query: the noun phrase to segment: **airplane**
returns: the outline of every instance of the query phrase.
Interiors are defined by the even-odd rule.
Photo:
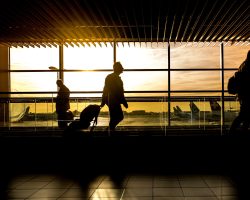
[[[174,107],[173,106],[174,112],[173,111],[174,118],[171,119],[179,119],[177,118],[182,119],[190,119],[191,117],[191,113],[182,111],[180,107],[177,105],[178,106]]]
[[[30,106],[26,106],[23,111],[22,111],[18,114],[14,116],[10,116],[10,121],[14,123],[20,122],[23,121],[24,117],[28,115],[30,108]]]
[[[199,109],[195,104],[195,103],[191,101],[189,105],[190,107],[190,111],[183,111],[178,105],[174,107],[173,108],[174,111],[172,116],[171,119],[174,120],[195,120],[199,118],[199,114],[200,110]]]
[[[210,100],[211,114],[212,115],[207,117],[214,119],[212,120],[215,121],[221,120],[221,115],[222,109],[220,105],[217,101],[213,100]],[[225,122],[226,121],[231,121],[238,115],[238,111],[236,110],[226,110],[224,113]]]
[[[195,114],[198,115],[198,119],[203,120],[210,122],[215,123],[221,122],[221,118],[222,114],[221,115],[222,109],[218,101],[214,100],[209,100],[210,108],[211,106],[211,111],[200,111],[196,105],[192,102],[190,104],[190,108],[193,113],[197,113]],[[236,117],[238,112],[236,111],[226,110],[224,113],[224,120],[227,122],[231,122]]]
[[[212,112],[221,112],[221,107],[218,102],[214,100],[210,100],[209,103],[210,101],[210,105]]]
[[[174,107],[173,108],[174,111],[171,119],[176,120],[204,120],[210,122],[215,122],[217,123],[221,121],[221,107],[217,101],[211,100],[208,102],[210,103],[211,111],[201,111],[196,104],[192,101],[189,103],[190,111],[184,112],[186,111],[182,111],[180,107],[178,105]],[[225,114],[225,121],[231,121],[237,116],[235,112],[230,111],[226,111]]]

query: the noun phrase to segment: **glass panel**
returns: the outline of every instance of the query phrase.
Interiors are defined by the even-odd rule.
[[[172,126],[199,126],[205,123],[203,123],[201,110],[200,110],[202,106],[200,102],[194,101],[196,102],[191,101],[190,99],[190,102],[186,102],[183,100],[184,101],[172,102],[171,105],[171,118],[170,116]],[[195,109],[193,108],[197,108],[197,110]],[[191,108],[192,106],[192,110]]]
[[[145,72],[124,72],[124,75],[123,73],[122,78],[124,85],[125,90],[132,91],[162,91],[160,90],[166,91],[168,88],[168,72],[166,71],[149,71]]]
[[[65,47],[64,50],[64,68],[67,69],[73,70],[74,69],[82,70],[91,69],[113,69],[113,47],[108,44],[107,47],[102,43],[102,47],[98,46],[94,47],[95,46],[75,47]]]
[[[9,119],[11,128],[12,127],[33,127],[37,128],[42,127],[50,127],[57,126],[57,116],[55,112],[55,104],[52,99],[30,98],[22,102],[18,102],[22,99],[16,99],[12,100],[12,103],[10,103],[10,115],[9,113],[10,118]]]
[[[49,65],[50,66],[54,66],[58,67],[59,65],[59,49],[54,47],[52,48],[27,48],[23,47],[25,48],[10,48],[10,69],[13,70],[48,70]]]
[[[57,90],[56,82],[57,78],[57,72],[12,72],[11,75],[11,91],[14,92],[27,92],[25,91],[32,92],[52,91],[56,92]],[[43,95],[46,96],[51,96],[51,94],[47,94],[49,95]]]
[[[129,108],[125,110],[124,120],[118,125],[121,126],[132,126],[147,127],[151,126],[152,127],[165,127],[167,122],[167,111],[168,113],[167,106],[167,102],[129,102]]]
[[[69,91],[102,91],[104,86],[105,78],[109,73],[107,72],[65,72],[64,75],[64,82],[66,86],[71,90]]]
[[[125,42],[122,46],[122,43],[118,43],[116,60],[121,62],[125,69],[167,69],[168,65],[168,55],[166,43],[130,43],[130,45],[126,44]]]
[[[247,53],[249,51],[249,47],[247,46],[230,46],[226,45],[224,48],[224,64],[225,68],[239,68],[239,67],[244,60],[246,59]]]
[[[171,74],[171,90],[221,90],[221,86],[220,71],[172,71]]]
[[[189,68],[220,68],[220,53],[218,45],[214,47],[210,46],[204,46],[202,47],[198,46],[194,46],[193,43],[189,43],[186,45],[176,46],[172,43],[170,44],[171,50],[170,49],[171,53],[170,52],[171,60],[171,68],[177,69],[180,68],[184,69]]]
[[[190,96],[184,97],[185,96],[172,98],[170,106],[170,111],[171,127],[168,127],[168,105],[166,97],[146,97],[140,98],[132,97],[128,98],[129,109],[123,108],[125,118],[119,125],[120,128],[125,129],[131,127],[135,130],[138,128],[143,129],[143,127],[157,127],[163,130],[170,128],[177,128],[179,127],[191,129],[203,129],[221,127],[221,111],[222,103],[219,97],[194,97]],[[9,116],[10,123],[1,122],[1,126],[18,128],[24,127],[39,128],[46,127],[48,128],[57,127],[57,116],[55,112],[55,104],[53,98],[14,98],[9,105]],[[79,118],[81,112],[88,104],[100,104],[100,98],[81,98],[71,98],[70,105],[75,118]],[[233,98],[226,96],[225,107],[225,125],[229,128],[234,118],[238,115],[239,109],[239,102]],[[98,120],[98,125],[97,129],[101,130],[108,126],[109,118],[108,108],[105,105],[101,110]]]
[[[31,127],[35,128],[48,127],[57,127],[57,116],[55,112],[55,104],[52,98],[14,98],[10,104],[10,126],[15,128],[22,127]],[[124,112],[124,119],[119,125],[119,127],[143,127],[143,126],[150,127],[165,127],[167,120],[167,103],[165,98],[152,99],[152,98],[149,99],[130,99],[128,103],[129,107],[128,109],[122,108]],[[76,119],[80,117],[80,112],[86,107],[90,104],[100,104],[100,101],[92,101],[91,99],[75,98],[71,98],[70,109],[73,113]],[[109,122],[109,114],[107,106],[104,106],[101,110],[100,114],[98,118],[98,127],[96,128],[102,129],[102,127],[107,127]]]
[[[221,102],[211,98],[212,99],[204,98],[196,99],[192,99],[192,97],[188,97],[186,98],[180,98],[179,100],[171,102],[171,125],[174,126],[181,126],[200,128],[204,128],[210,126],[220,125],[221,123]]]
[[[160,72],[156,71],[158,72],[124,72],[124,73],[120,75],[122,80],[123,80],[124,86],[124,90],[127,91],[139,91],[156,90],[154,91],[161,90],[167,90],[167,73],[169,72]],[[110,73],[107,72],[69,72],[65,73],[64,78],[66,86],[68,86],[71,91],[102,91],[103,89],[106,76]]]

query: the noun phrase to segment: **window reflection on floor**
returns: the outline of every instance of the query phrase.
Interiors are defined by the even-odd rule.
[[[215,200],[219,199],[228,200],[238,200],[237,190],[234,182],[228,177],[217,175],[133,175],[124,175],[78,176],[70,177],[72,176],[44,175],[27,175],[17,176],[10,180],[5,191],[2,191],[7,199],[72,199],[127,199],[141,199],[145,200],[150,199],[154,199],[161,200],[165,199],[170,200]]]

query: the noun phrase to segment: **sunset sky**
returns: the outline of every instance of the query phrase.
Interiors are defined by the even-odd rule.
[[[166,44],[159,43],[151,45],[151,43],[138,45],[124,43],[124,46],[120,44],[117,48],[117,61],[121,62],[125,69],[167,69],[167,49]],[[187,45],[180,45],[171,46],[171,69],[204,68],[220,68],[220,49],[218,45],[203,46]],[[109,46],[85,47],[80,48],[76,47],[65,47],[64,52],[64,69],[112,69],[113,57],[113,48]],[[48,70],[49,65],[58,67],[58,49],[54,48],[11,48],[11,69],[32,70]],[[212,90],[221,89],[220,80],[220,71],[171,71],[171,90]],[[57,74],[48,72],[32,73],[12,73],[11,85],[12,91],[56,91],[56,86],[55,82]],[[167,72],[151,72],[147,71],[141,72],[125,72],[121,76],[124,82],[124,87],[126,91],[144,90],[167,90]],[[103,87],[104,79],[109,72],[98,72],[94,73],[88,72],[69,72],[64,74],[65,80],[65,84],[69,87],[71,91],[88,91],[92,90],[101,91]],[[238,68],[241,62],[245,59],[249,46],[225,46],[225,68]],[[234,72],[230,71],[225,73],[226,79]]]

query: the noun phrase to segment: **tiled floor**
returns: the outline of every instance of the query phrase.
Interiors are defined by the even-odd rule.
[[[10,180],[6,188],[3,192],[6,199],[15,200],[76,200],[84,199],[97,200],[181,200],[238,200],[237,191],[232,180],[227,177],[212,175],[166,175],[162,176],[156,175],[137,175],[115,176],[104,175],[91,177],[87,176],[76,177],[44,174],[25,175],[16,176]]]

